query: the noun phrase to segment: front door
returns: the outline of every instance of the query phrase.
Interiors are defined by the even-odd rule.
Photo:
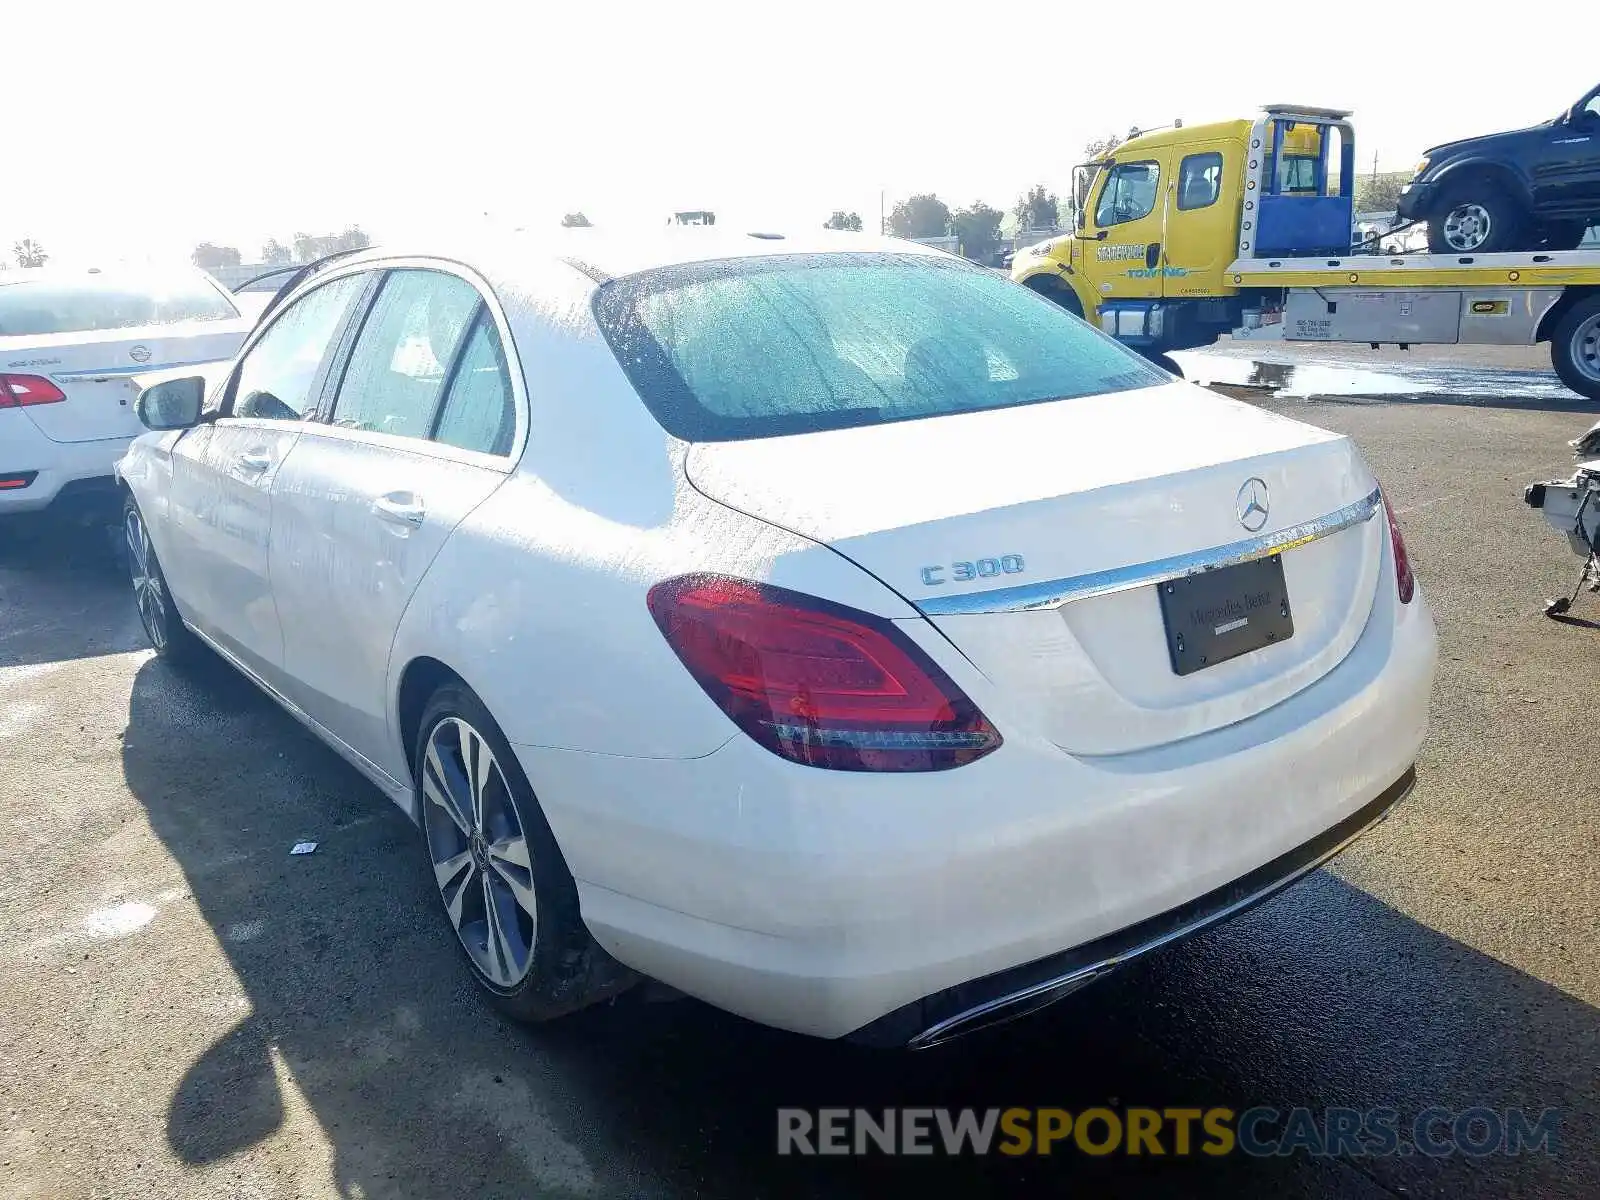
[[[303,296],[281,312],[242,355],[222,393],[222,416],[185,434],[175,445],[167,528],[171,549],[162,559],[171,591],[185,617],[271,683],[281,662],[281,632],[269,580],[271,494],[276,477],[300,433],[305,415],[311,411],[336,335],[364,276],[345,276]]]
[[[1091,194],[1083,236],[1084,272],[1095,281],[1096,292],[1104,299],[1135,299],[1162,295],[1161,263],[1164,214],[1163,195],[1168,151],[1163,150],[1125,161],[1119,160],[1099,174],[1097,190]]]
[[[1170,297],[1219,296],[1228,291],[1223,275],[1237,253],[1239,209],[1238,187],[1242,177],[1242,143],[1218,141],[1184,147],[1166,191],[1166,213],[1162,270],[1163,295]]]
[[[388,272],[356,337],[325,423],[308,423],[274,484],[271,571],[283,631],[285,695],[352,749],[399,780],[406,770],[388,736],[387,686],[390,649],[402,617],[420,581],[458,523],[506,480],[517,416],[500,332],[475,284],[444,270],[408,269]]]

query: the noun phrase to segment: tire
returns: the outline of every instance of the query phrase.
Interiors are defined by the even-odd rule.
[[[436,690],[423,712],[413,756],[424,864],[444,920],[474,976],[497,1009],[520,1022],[539,1023],[572,1013],[630,988],[640,978],[606,954],[582,923],[575,883],[517,758],[484,704],[463,684],[454,680]]]
[[[1446,189],[1439,202],[1437,214],[1428,221],[1429,252],[1443,254],[1486,254],[1526,248],[1522,243],[1527,220],[1518,203],[1495,183],[1486,179],[1467,179]]]
[[[1062,307],[1073,315],[1083,319],[1084,313],[1081,304],[1075,292],[1055,279],[1048,276],[1039,275],[1030,278],[1025,282],[1025,286]]]
[[[123,507],[123,534],[128,572],[141,622],[146,634],[159,657],[175,664],[190,664],[199,657],[203,644],[184,624],[170,593],[137,503],[130,495]]]
[[[1561,317],[1551,334],[1551,358],[1556,372],[1567,387],[1592,401],[1600,401],[1600,295],[1591,295],[1577,303]]]
[[[1142,355],[1151,363],[1179,379],[1185,378],[1181,365],[1167,353],[1158,351],[1151,351]]]

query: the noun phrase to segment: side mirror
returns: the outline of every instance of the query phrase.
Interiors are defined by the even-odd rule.
[[[205,380],[200,377],[185,377],[159,383],[143,390],[136,400],[135,411],[140,421],[150,430],[165,431],[191,428],[199,423],[205,394]]]

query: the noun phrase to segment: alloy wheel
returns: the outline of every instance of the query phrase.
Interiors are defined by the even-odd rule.
[[[1487,208],[1480,204],[1468,202],[1457,206],[1447,214],[1444,224],[1444,237],[1447,244],[1456,251],[1467,252],[1476,250],[1487,242],[1492,230],[1492,218]]]
[[[164,650],[166,646],[166,602],[164,589],[145,526],[139,513],[130,507],[125,517],[125,535],[128,547],[131,581],[141,621],[149,639],[158,652]]]
[[[523,981],[531,968],[537,932],[537,908],[529,843],[506,778],[486,738],[467,721],[448,716],[435,725],[426,742],[422,772],[423,826],[436,883],[449,918],[473,964],[497,988],[513,988]]]

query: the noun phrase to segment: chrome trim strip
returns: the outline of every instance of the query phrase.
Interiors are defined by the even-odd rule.
[[[1306,544],[1371,519],[1381,502],[1380,490],[1375,489],[1364,498],[1324,516],[1285,529],[1209,549],[1083,575],[964,594],[930,597],[912,603],[927,617],[1018,611],[1059,607],[1065,603],[1151,585],[1277,554]]]
[[[1000,1023],[1038,1010],[1092,981],[1094,977],[1221,922],[1257,904],[1326,864],[1387,818],[1415,789],[1414,773],[1402,791],[1371,820],[1313,860],[1243,898],[1136,947],[1079,968],[1067,974],[987,1002],[939,1022],[911,1039],[907,1049],[925,1049],[987,1026]],[[1018,1012],[1004,1012],[1017,1007]],[[1024,1008],[1030,1000],[1037,1002]]]

